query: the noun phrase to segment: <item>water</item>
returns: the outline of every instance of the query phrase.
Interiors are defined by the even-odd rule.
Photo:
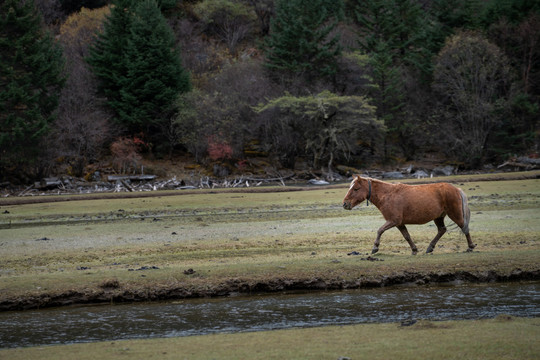
[[[528,283],[514,283],[417,287],[407,286],[377,289],[296,294],[280,294],[214,299],[189,300],[176,302],[121,305],[84,306],[31,311],[0,313],[0,348],[143,338],[184,336],[225,332],[256,331],[297,327],[308,327],[357,323],[396,322],[412,319],[446,320],[453,319],[475,319],[506,314],[517,316],[540,317],[540,282]]]

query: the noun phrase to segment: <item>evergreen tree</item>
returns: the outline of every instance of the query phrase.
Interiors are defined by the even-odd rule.
[[[433,41],[432,27],[418,1],[412,0],[356,0],[355,12],[356,20],[360,26],[360,32],[359,45],[366,53],[375,53],[383,41],[385,50],[390,52],[394,64],[399,65],[413,66],[423,74],[429,74],[431,70],[431,57],[440,49]]]
[[[34,5],[33,1],[1,0],[0,5],[0,173],[5,176],[8,167],[14,170],[22,170],[21,167],[32,163],[38,155],[40,142],[49,130],[49,126],[54,119],[54,112],[58,105],[58,95],[64,83],[62,72],[64,62],[61,50],[52,37],[42,26],[42,20]]]
[[[124,85],[127,81],[127,63],[125,58],[125,54],[131,26],[132,16],[130,8],[133,0],[116,0],[111,8],[111,13],[106,20],[103,33],[99,34],[94,45],[90,49],[90,55],[86,60],[91,66],[94,73],[99,80],[99,90],[105,97],[109,107],[118,114],[117,108],[122,104],[121,91]]]
[[[338,36],[329,35],[335,28],[343,10],[343,1],[311,0],[277,0],[275,6],[275,17],[271,23],[271,31],[265,42],[265,64],[271,71],[278,72],[297,73],[305,75],[308,80],[317,77],[331,76],[336,73],[337,66],[336,61],[341,51],[338,41]]]
[[[178,51],[175,47],[175,41],[173,33],[159,9],[155,0],[143,0],[135,7],[131,27],[131,31],[126,50],[125,57],[127,64],[127,81],[123,86],[121,93],[122,102],[118,105],[119,114],[125,123],[129,123],[132,128],[144,130],[147,125],[159,125],[161,120],[168,116],[179,94],[190,90],[191,86],[188,73],[183,69]]]
[[[511,23],[516,24],[522,21],[528,14],[535,13],[540,13],[540,1],[536,0],[489,0],[485,6],[481,18],[482,25],[487,28],[488,27],[502,18],[506,18]]]
[[[175,47],[174,36],[155,0],[146,0],[131,4],[127,1],[123,0],[117,2],[105,27],[105,31],[94,48],[89,61],[101,82],[101,89],[107,97],[108,104],[115,111],[117,120],[132,133],[143,131],[153,135],[157,132],[164,121],[170,116],[177,97],[180,93],[189,91],[191,87],[188,73],[183,69],[178,51]],[[119,15],[121,5],[125,6]]]
[[[455,31],[455,29],[473,29],[478,27],[480,18],[479,15],[482,7],[481,0],[440,0],[433,3],[430,12],[439,24],[440,30],[441,42],[444,43],[444,39]]]
[[[433,34],[434,26],[428,20],[424,11],[417,0],[354,0],[355,20],[360,25],[359,40],[360,48],[369,56],[373,79],[376,86],[371,93],[374,103],[377,108],[377,116],[384,121],[389,133],[386,138],[385,155],[389,158],[394,144],[399,145],[404,156],[408,158],[413,156],[417,146],[412,140],[418,138],[418,133],[422,132],[421,125],[414,114],[417,109],[407,108],[407,104],[411,103],[406,89],[423,87],[427,88],[432,71],[432,59],[439,46]]]

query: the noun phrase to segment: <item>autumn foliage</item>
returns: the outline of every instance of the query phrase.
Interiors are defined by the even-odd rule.
[[[144,146],[137,141],[141,132],[152,145],[152,157],[173,159],[180,154],[206,166],[213,162],[237,163],[257,154],[269,157],[264,160],[276,167],[294,168],[300,165],[329,172],[341,165],[358,168],[415,161],[431,153],[467,168],[477,168],[515,155],[537,153],[540,146],[540,10],[539,1],[477,0],[288,0],[146,0],[30,1],[0,0],[0,181],[27,181],[71,166],[76,177],[84,173],[84,168],[112,157],[117,171],[133,171],[141,161]],[[253,153],[244,150],[256,142],[257,148]],[[473,85],[474,74],[486,75]]]

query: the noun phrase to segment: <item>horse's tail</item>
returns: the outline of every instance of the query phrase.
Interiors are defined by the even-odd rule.
[[[468,200],[466,195],[463,191],[463,190],[459,189],[460,194],[461,198],[462,208],[463,224],[462,231],[466,236],[469,232],[470,212],[470,210],[468,204]]]

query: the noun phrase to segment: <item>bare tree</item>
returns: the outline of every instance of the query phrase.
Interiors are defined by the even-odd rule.
[[[38,8],[41,13],[43,17],[44,22],[49,26],[59,26],[60,22],[64,20],[65,16],[64,12],[62,10],[62,6],[59,0],[35,0],[36,7]]]
[[[434,87],[440,96],[441,104],[439,109],[440,121],[440,128],[444,130],[444,138],[449,140],[449,150],[458,154],[461,160],[472,166],[477,166],[481,164],[488,137],[493,129],[499,122],[504,109],[508,106],[507,98],[511,81],[511,71],[507,58],[497,46],[489,42],[479,34],[472,32],[462,32],[451,37],[439,54],[436,62],[434,74]]]
[[[268,35],[270,28],[270,21],[274,13],[274,0],[245,0],[248,4],[252,6],[259,21],[260,30],[262,35],[264,36]]]
[[[88,52],[88,46],[92,41],[94,32],[98,29],[107,11],[106,9],[92,10],[84,9],[79,13],[71,15],[62,27],[59,38],[64,50],[66,61],[67,82],[60,96],[59,113],[56,123],[54,124],[51,141],[56,152],[56,156],[65,158],[71,167],[74,174],[79,176],[83,175],[85,166],[98,158],[104,148],[105,143],[113,137],[113,127],[109,124],[110,116],[102,105],[102,101],[96,96],[97,83],[84,58]]]
[[[270,81],[265,77],[265,73],[260,61],[256,59],[248,59],[235,62],[225,67],[201,88],[181,97],[178,105],[179,111],[175,122],[171,124],[170,132],[173,137],[180,133],[180,141],[200,162],[207,152],[209,140],[215,142],[227,144],[232,148],[234,158],[242,158],[246,143],[258,137],[258,125],[255,120],[256,116],[252,108],[275,91]]]
[[[204,0],[194,6],[194,12],[205,25],[205,31],[216,36],[227,45],[230,53],[235,55],[238,44],[247,37],[252,31],[256,15],[251,8],[238,1],[232,0]]]
[[[540,14],[533,12],[518,24],[512,24],[505,18],[492,25],[489,30],[489,37],[503,49],[504,49],[513,62],[519,66],[519,70],[521,85],[521,91],[526,94],[534,93],[540,86]]]

